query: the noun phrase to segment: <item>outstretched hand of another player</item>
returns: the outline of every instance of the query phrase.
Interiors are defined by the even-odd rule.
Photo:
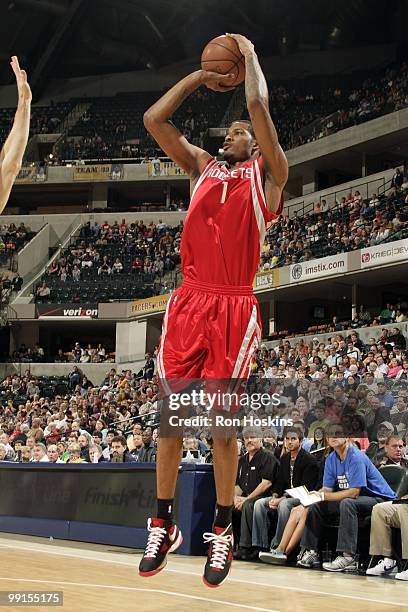
[[[215,72],[201,70],[201,77],[202,83],[208,88],[218,92],[228,92],[236,88],[228,85],[234,78],[234,74],[225,74],[225,75]]]
[[[254,53],[255,49],[253,43],[249,39],[242,35],[236,34],[226,33],[226,36],[234,39],[238,46],[241,53],[245,57]]]
[[[13,71],[16,77],[16,82],[18,91],[19,103],[31,102],[32,98],[32,94],[27,78],[27,73],[20,68],[19,62],[17,57],[13,56],[10,63]]]

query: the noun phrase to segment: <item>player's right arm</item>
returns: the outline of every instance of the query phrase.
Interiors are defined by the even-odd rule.
[[[16,77],[16,81],[18,90],[18,104],[13,125],[9,135],[6,140],[0,154],[0,215],[6,205],[14,182],[22,165],[22,161],[25,149],[28,141],[31,109],[31,104],[32,94],[27,79],[27,75],[25,71],[20,69],[17,57],[12,57],[11,65]]]
[[[187,172],[193,181],[200,174],[205,164],[211,157],[209,153],[187,141],[187,140],[171,122],[170,118],[181,105],[187,97],[202,85],[217,91],[227,91],[233,88],[219,86],[231,79],[230,75],[225,75],[199,70],[188,75],[175,85],[144,113],[144,124],[146,128],[162,149],[170,158]]]

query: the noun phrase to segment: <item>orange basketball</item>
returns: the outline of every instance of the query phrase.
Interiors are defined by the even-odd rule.
[[[201,60],[201,66],[203,70],[225,74],[232,74],[231,82],[224,85],[233,86],[239,85],[245,78],[245,61],[244,57],[241,53],[235,40],[225,35],[221,35],[213,39],[207,44],[202,53]]]

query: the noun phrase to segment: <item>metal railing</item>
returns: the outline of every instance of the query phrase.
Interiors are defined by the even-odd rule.
[[[363,200],[367,199],[376,191],[377,196],[383,195],[392,188],[392,179],[386,180],[385,177],[386,176],[366,181],[347,187],[338,188],[328,193],[316,196],[316,201],[305,203],[305,200],[291,204],[285,207],[285,215],[289,218],[293,217],[293,211],[295,210],[299,213],[298,216],[302,217],[313,211],[317,203],[321,206],[324,199],[331,212],[340,206],[339,198],[347,196],[351,190],[360,192]],[[375,183],[376,187],[373,192],[369,187]]]
[[[41,278],[45,270],[52,262],[58,258],[63,250],[74,235],[78,232],[82,225],[82,221],[80,216],[76,216],[74,220],[65,231],[59,240],[58,249],[50,259],[48,256],[41,261],[41,267],[37,266],[36,270],[25,279],[23,287],[17,295],[16,300],[26,294],[34,286],[35,282]]]

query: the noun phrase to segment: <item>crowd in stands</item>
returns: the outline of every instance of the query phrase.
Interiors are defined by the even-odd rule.
[[[115,355],[114,351],[110,351],[102,342],[95,345],[89,343],[85,345],[80,342],[75,341],[69,349],[59,347],[55,355],[48,355],[42,347],[38,344],[33,347],[28,347],[22,343],[9,357],[7,361],[17,363],[48,363],[52,362],[57,363],[96,363],[113,362]]]
[[[394,305],[390,303],[386,303],[383,308],[367,308],[362,305],[358,308],[354,317],[345,319],[342,317],[333,316],[330,321],[312,325],[306,330],[301,330],[297,333],[293,331],[281,330],[273,333],[269,338],[271,340],[293,337],[299,335],[321,334],[350,329],[356,329],[366,327],[379,327],[383,325],[395,323],[402,323],[408,321],[408,302],[403,298],[399,298],[398,302]],[[387,338],[388,331],[385,327],[382,331]]]
[[[21,461],[81,462],[116,461],[151,461],[155,459],[158,418],[157,397],[158,389],[154,375],[154,362],[148,354],[145,365],[138,374],[130,371],[118,373],[113,369],[108,372],[102,382],[96,387],[75,364],[67,377],[34,377],[28,369],[24,374],[9,376],[0,383],[0,460]]]
[[[85,346],[81,346],[81,343],[77,341],[73,345],[71,350],[65,351],[60,347],[54,357],[54,362],[65,363],[69,362],[84,363],[95,363],[114,362],[115,353],[106,348],[103,343],[100,343],[96,346],[89,343]]]
[[[271,402],[255,407],[246,407],[239,415],[243,420],[253,417],[255,424],[239,431],[237,449],[239,460],[233,518],[237,560],[260,559],[268,563],[294,563],[303,568],[323,567],[326,571],[359,571],[359,561],[368,561],[368,543],[362,540],[372,513],[369,575],[386,575],[391,567],[401,580],[408,578],[398,553],[374,532],[389,513],[395,511],[389,502],[408,495],[408,359],[405,336],[397,329],[388,337],[372,338],[364,344],[354,329],[336,333],[323,344],[317,338],[309,345],[301,341],[294,347],[284,340],[274,350],[261,345],[256,354],[249,382],[250,389],[269,393]],[[158,381],[152,356],[147,355],[145,365],[139,372],[110,370],[98,385],[86,378],[76,364],[67,377],[34,377],[28,372],[9,376],[0,383],[0,461],[83,462],[139,462],[155,460],[160,421]],[[212,462],[212,433],[204,426],[184,430],[183,461]],[[287,494],[285,490],[298,486],[317,491],[317,502],[309,508]],[[403,542],[403,558],[407,559],[406,538]],[[268,419],[268,426],[256,426],[263,419]],[[357,517],[368,519],[363,527]],[[275,393],[279,398],[279,404],[271,400]]]
[[[293,85],[270,83],[270,108],[283,148],[287,150],[323,137],[340,130],[406,107],[408,103],[408,66],[404,63],[361,80],[358,86],[347,85],[347,78],[342,87],[322,85],[311,87],[299,82]],[[77,137],[67,141],[59,155],[64,159],[142,158],[146,154],[152,156],[158,152],[157,146],[146,134],[142,127],[140,101],[132,102],[132,97],[118,97],[95,102],[82,119],[81,123],[73,128],[70,135]],[[174,116],[175,123],[187,138],[194,144],[199,144],[208,127],[218,127],[226,108],[226,97],[215,97],[206,88],[200,88],[182,106]],[[148,92],[144,110],[157,98],[157,94]],[[132,114],[138,117],[139,125],[128,120]],[[356,82],[354,77],[350,82]],[[118,110],[114,113],[115,105]]]
[[[35,107],[32,108],[30,127],[30,136],[37,134],[41,134],[58,133],[61,122],[66,115],[67,115],[74,105],[73,101],[54,103],[52,100],[49,106]],[[5,141],[13,125],[15,113],[15,108],[0,108],[0,143]]]
[[[395,67],[388,68],[380,73],[364,79],[362,83],[355,87],[346,87],[347,79],[343,80],[343,86],[312,88],[296,86],[269,83],[271,113],[278,131],[283,149],[288,150],[332,134],[342,129],[368,121],[382,115],[405,108],[408,104],[408,65],[403,63]],[[245,110],[244,117],[248,116]]]
[[[65,160],[86,159],[100,160],[105,159],[132,158],[141,161],[147,156],[154,157],[160,150],[143,127],[143,112],[160,97],[160,92],[146,92],[130,94],[120,94],[112,98],[101,98],[92,101],[91,106],[71,129],[59,148],[58,157]],[[176,125],[191,142],[198,145],[208,127],[219,125],[231,96],[218,97],[205,88],[201,88],[190,96],[176,112],[174,118]]]
[[[351,76],[343,79],[343,86],[328,86],[325,82],[312,86],[308,83],[270,83],[270,107],[283,147],[287,150],[333,133],[339,130],[406,107],[408,103],[408,67],[406,62],[368,77]],[[161,151],[143,128],[143,113],[159,97],[159,92],[121,93],[113,97],[86,100],[90,105],[79,121],[72,126],[61,142],[51,163],[59,160],[132,158],[141,161],[147,155],[152,157]],[[199,144],[208,127],[219,127],[230,100],[230,94],[220,96],[204,88],[200,88],[187,99],[174,115],[174,122],[192,143]],[[66,102],[34,108],[31,124],[31,134],[59,133],[61,122],[78,102],[85,101],[72,99]],[[4,141],[10,130],[16,109],[0,109],[0,140]],[[357,81],[359,86],[351,85]]]
[[[18,292],[22,286],[23,280],[17,272],[16,274],[2,273],[0,270],[0,306],[4,306],[8,304],[13,293],[14,292]]]
[[[287,150],[323,137],[342,129],[406,107],[408,103],[407,77],[408,65],[404,63],[360,81],[359,86],[343,85],[342,89],[338,86],[333,87],[322,84],[313,88],[300,83],[294,85],[270,83],[270,107],[283,147]],[[157,146],[144,131],[142,124],[143,111],[157,98],[157,93],[147,92],[141,98],[138,94],[118,96],[95,101],[76,126],[72,128],[59,153],[59,157],[66,160],[85,159],[135,158],[141,160],[145,155],[154,156],[158,151]],[[174,116],[175,123],[191,142],[199,144],[208,127],[219,127],[228,102],[227,97],[216,97],[204,87],[191,95]]]
[[[146,297],[164,292],[162,279],[180,267],[180,246],[183,224],[171,228],[162,222],[146,224],[140,221],[128,224],[124,218],[120,222],[88,223],[81,229],[80,236],[72,240],[70,246],[48,268],[35,290],[35,301],[50,302],[54,301],[69,302],[100,301],[114,299],[133,299],[137,297]],[[300,217],[295,213],[294,218],[282,217],[275,222],[267,233],[261,253],[260,270],[265,271],[271,269],[400,239],[408,235],[408,191],[401,172],[397,170],[391,193],[387,195],[373,195],[365,201],[358,191],[344,196],[334,208],[329,209],[325,200],[315,205],[313,211]]]
[[[0,225],[0,267],[6,267],[9,263],[15,253],[22,249],[35,235],[35,233],[25,226],[24,222],[17,225],[13,223],[6,225]]]
[[[393,187],[389,195],[373,195],[364,201],[359,191],[351,192],[342,198],[334,208],[329,209],[325,200],[315,205],[313,211],[300,217],[296,213],[292,219],[281,217],[268,231],[262,251],[260,269],[265,270],[358,249],[400,239],[408,235],[408,189]],[[398,170],[398,177],[403,175]]]
[[[107,221],[101,224],[88,222],[81,230],[80,235],[49,267],[35,291],[36,301],[49,302],[55,301],[68,302],[102,301],[112,299],[133,299],[138,296],[145,297],[162,292],[164,275],[172,272],[180,262],[180,245],[182,226],[169,227],[163,222],[145,224],[142,220],[128,224],[124,218],[120,223],[116,220],[112,225]]]

